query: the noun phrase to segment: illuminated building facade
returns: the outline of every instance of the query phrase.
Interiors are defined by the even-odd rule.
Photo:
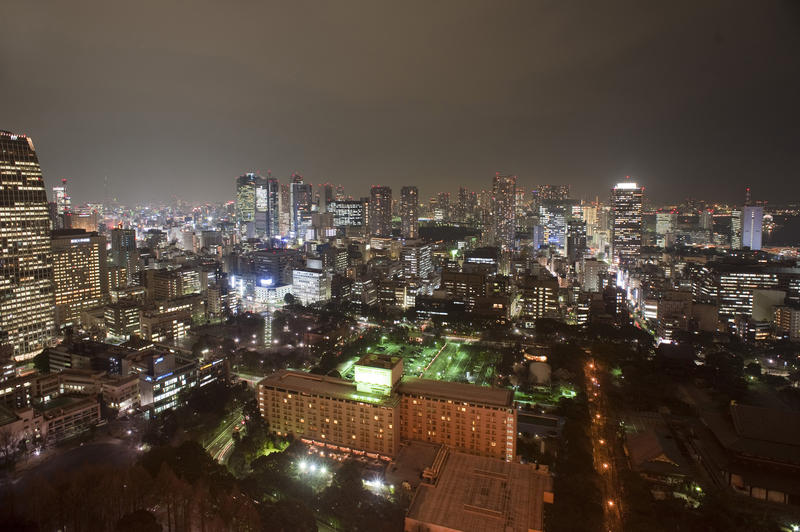
[[[355,382],[341,379],[288,370],[279,371],[261,381],[258,386],[258,397],[261,414],[279,434],[295,436],[332,449],[373,454],[389,458],[396,456],[401,440],[416,440],[444,444],[472,454],[512,461],[515,455],[517,420],[513,402],[513,392],[465,384],[402,377],[402,358],[367,354],[355,365]]]
[[[293,174],[290,186],[291,200],[291,231],[296,238],[305,238],[306,229],[310,226],[313,200],[313,194],[312,185],[304,182],[303,176],[297,174]]]
[[[261,179],[253,173],[247,173],[236,179],[236,213],[235,218],[237,223],[241,226],[254,222],[255,216],[256,188],[257,182]]]
[[[570,185],[566,184],[560,185],[540,185],[538,189],[538,199],[543,200],[550,200],[561,201],[569,199]]]
[[[414,186],[405,186],[401,188],[401,203],[400,207],[401,225],[401,233],[404,239],[414,239],[418,238],[419,230],[418,212],[419,206],[418,189]]]
[[[328,301],[331,297],[331,279],[327,272],[319,269],[309,268],[303,269],[294,269],[292,275],[292,294],[296,298],[304,305]]]
[[[494,245],[503,249],[513,249],[515,245],[516,213],[516,176],[508,175],[502,175],[498,173],[494,176],[493,183],[491,208],[493,241]]]
[[[355,227],[364,227],[366,218],[365,203],[358,200],[337,200],[332,207],[333,215],[333,220],[334,226],[338,228]]]
[[[644,188],[639,186],[634,182],[627,181],[619,183],[612,189],[611,198],[613,220],[612,225],[612,245],[613,263],[621,265],[628,265],[635,261],[639,254],[642,244],[642,213]]]
[[[369,454],[389,458],[397,455],[400,440],[398,395],[382,393],[383,375],[368,375],[369,380],[360,384],[345,380],[295,371],[283,370],[270,375],[258,384],[259,407],[262,415],[279,435],[291,435],[336,450]],[[370,391],[364,390],[366,384]],[[392,373],[390,369],[390,385]]]
[[[369,215],[369,222],[370,236],[385,237],[391,237],[392,227],[392,191],[390,187],[386,186],[372,186],[370,192]]]
[[[747,205],[742,208],[741,223],[741,247],[753,250],[760,250],[762,245],[763,207],[759,206]]]
[[[16,360],[31,358],[52,342],[55,326],[53,271],[49,258],[51,246],[49,209],[41,171],[32,140],[26,136],[0,131],[0,240],[0,345],[9,344]]]
[[[56,323],[58,327],[81,324],[82,311],[99,307],[106,301],[108,294],[106,266],[106,239],[95,232],[89,233],[85,231],[67,229],[52,232],[52,257]]]
[[[266,178],[259,178],[256,183],[255,194],[255,212],[254,216],[255,224],[255,235],[262,238],[278,238],[281,236],[280,229],[280,211],[279,207],[280,199],[280,185],[277,179],[270,176]]]

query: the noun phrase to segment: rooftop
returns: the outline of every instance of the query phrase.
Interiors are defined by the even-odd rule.
[[[402,357],[396,356],[393,357],[388,355],[377,353],[367,354],[361,357],[356,364],[362,366],[386,369],[391,369],[402,362]]]
[[[514,463],[486,457],[481,457],[450,451],[435,484],[423,483],[418,489],[407,514],[407,520],[434,525],[448,530],[494,532],[528,532],[534,530],[543,530],[543,513],[545,500],[552,500],[552,478],[547,472],[536,469],[534,465]]]
[[[766,459],[780,463],[796,465],[800,464],[800,412],[780,410],[746,405],[736,404],[731,406],[728,416],[717,413],[707,413],[703,416],[705,421],[721,445],[729,451],[744,457],[753,457],[759,459]]]
[[[505,389],[485,387],[469,384],[408,377],[404,377],[398,386],[398,391],[403,394],[423,396],[464,402],[479,403],[498,407],[511,408],[513,401],[513,391]]]
[[[384,404],[388,406],[397,399],[390,396],[379,395],[358,391],[354,382],[333,377],[319,375],[293,370],[281,370],[263,379],[259,384],[284,389],[291,391],[311,394],[319,396],[343,399],[352,401]]]

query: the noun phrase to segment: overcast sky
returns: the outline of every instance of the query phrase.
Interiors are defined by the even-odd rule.
[[[181,197],[187,200],[218,201],[232,199],[235,177],[247,171],[271,172],[283,180],[294,170],[313,183],[328,181],[345,185],[348,195],[366,195],[369,184],[418,185],[423,197],[463,185],[478,190],[489,187],[494,171],[514,173],[526,189],[538,183],[571,183],[575,197],[607,197],[610,185],[627,174],[639,179],[655,202],[678,200],[688,196],[738,201],[749,183],[755,198],[800,200],[800,3],[793,1],[604,1],[600,2],[344,1],[95,1],[5,1],[0,13],[0,128],[32,135],[49,186],[68,177],[74,202],[103,200],[103,177],[108,177],[111,195],[125,202]]]

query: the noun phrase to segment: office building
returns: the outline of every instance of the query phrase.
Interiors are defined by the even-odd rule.
[[[493,177],[493,184],[491,204],[492,230],[493,244],[502,249],[506,250],[515,248],[516,212],[516,176],[497,174]]]
[[[2,260],[0,264],[0,346],[10,345],[15,360],[32,358],[53,340],[55,325],[53,270],[49,260],[51,245],[49,209],[42,174],[32,140],[27,136],[0,131],[0,238],[2,245]]]
[[[305,268],[303,269],[294,269],[292,276],[292,288],[291,293],[301,304],[307,305],[329,301],[331,297],[331,277],[327,272],[320,269],[312,268]]]
[[[410,242],[406,242],[401,251],[402,258],[403,274],[404,278],[409,279],[428,279],[433,272],[432,249],[431,244],[418,240]]]
[[[385,237],[391,237],[392,231],[392,191],[390,187],[386,186],[372,186],[370,192],[369,215],[369,222],[370,236]]]
[[[365,226],[367,204],[360,200],[337,200],[332,207],[333,213],[333,225],[338,228],[357,227],[361,227]]]
[[[271,239],[280,238],[281,234],[280,229],[280,214],[279,210],[280,192],[280,185],[277,179],[270,175],[266,178],[259,178],[256,183],[255,190],[255,210],[254,214],[255,228],[254,226],[256,237]]]
[[[303,176],[294,173],[290,184],[291,202],[291,231],[295,238],[301,239],[305,239],[306,235],[306,230],[310,227],[313,204],[313,194],[312,185],[304,182]]]
[[[82,312],[102,306],[108,297],[106,247],[105,237],[99,236],[96,232],[88,233],[82,230],[65,229],[54,231],[52,235],[52,258],[56,325],[59,327],[82,324]]]
[[[741,247],[753,250],[760,250],[762,245],[763,206],[746,205],[742,208],[741,215]]]
[[[249,223],[253,223],[255,218],[256,187],[260,179],[255,173],[247,173],[237,178],[236,183],[236,206],[235,204],[236,213],[235,218],[237,225],[244,226]]]
[[[419,216],[419,206],[418,189],[414,186],[404,186],[401,190],[401,204],[400,208],[401,226],[401,233],[404,238],[412,240],[418,238]]]
[[[611,191],[612,223],[612,252],[614,264],[624,266],[629,265],[637,260],[642,244],[642,212],[644,187],[640,187],[634,182],[626,181],[617,184]]]
[[[658,212],[656,215],[656,233],[659,235],[663,235],[676,232],[677,226],[677,221],[678,215],[676,211],[671,211],[669,212]]]
[[[128,281],[137,278],[140,267],[137,249],[136,234],[135,229],[125,229],[120,227],[111,230],[111,261],[114,266],[126,269]]]

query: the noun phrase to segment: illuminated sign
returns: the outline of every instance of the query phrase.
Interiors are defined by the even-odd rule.
[[[374,367],[368,366],[356,365],[354,369],[354,378],[359,392],[377,393],[388,394],[392,386],[392,374],[391,369]]]
[[[273,284],[273,280],[270,278],[266,278],[268,279],[260,279],[260,281],[259,281],[261,286],[270,286]]]
[[[77,238],[75,239],[71,239],[70,243],[73,244],[88,243],[90,242],[90,238]]]

